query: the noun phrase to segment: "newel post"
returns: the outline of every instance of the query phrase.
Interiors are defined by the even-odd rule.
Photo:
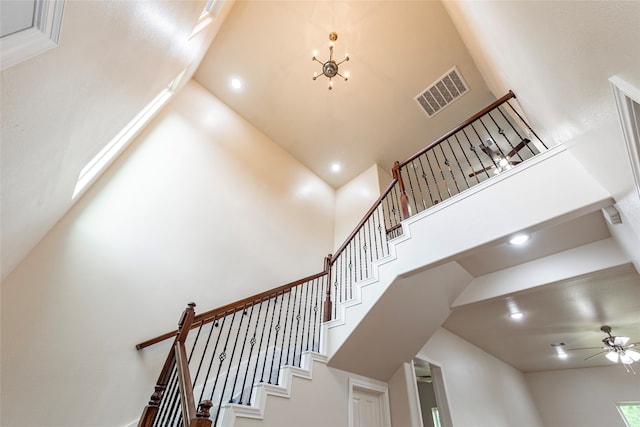
[[[403,219],[406,219],[410,217],[408,205],[408,200],[401,173],[400,166],[400,162],[396,161],[393,166],[392,173],[393,178],[396,179],[399,185],[401,194],[400,198],[400,202]]]
[[[147,427],[151,426],[156,416],[170,377],[173,367],[176,363],[175,353],[173,349],[176,344],[184,342],[193,321],[195,314],[194,308],[196,303],[189,303],[187,308],[182,313],[178,323],[179,330],[171,350],[164,364],[148,404],[144,409],[141,417],[138,423],[138,427]]]
[[[327,284],[325,300],[324,304],[323,321],[326,322],[332,320],[332,312],[331,289],[331,274],[332,254],[328,254],[325,258],[324,267],[325,272],[327,272]]]

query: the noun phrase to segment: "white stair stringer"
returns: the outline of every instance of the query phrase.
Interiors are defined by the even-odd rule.
[[[272,396],[284,398],[290,398],[293,379],[295,377],[311,380],[313,375],[313,368],[314,362],[326,363],[328,358],[324,355],[316,352],[307,351],[302,354],[301,361],[301,367],[289,366],[281,367],[279,371],[278,385],[263,383],[254,384],[250,405],[243,405],[231,403],[223,404],[220,410],[220,414],[215,427],[233,427],[237,417],[256,419],[263,419],[267,405],[268,397]]]
[[[336,317],[330,321],[325,323],[327,330],[335,328],[346,324],[346,313],[349,308],[362,305],[363,301],[363,290],[380,282],[380,270],[382,266],[394,262],[397,258],[396,245],[411,238],[409,230],[404,230],[404,234],[389,241],[389,254],[386,256],[375,261],[371,264],[371,273],[370,277],[359,281],[354,284],[354,297],[348,300],[339,303],[336,312]],[[326,339],[322,341],[326,342]]]
[[[393,348],[404,357],[414,357],[413,348],[419,349],[429,337],[426,332],[431,332],[444,322],[454,301],[473,279],[456,261],[457,257],[474,248],[500,241],[517,232],[543,224],[559,223],[600,207],[610,201],[610,196],[564,149],[558,148],[544,153],[524,164],[445,201],[402,222],[403,235],[389,242],[389,255],[371,264],[371,277],[354,284],[355,297],[338,305],[335,319],[327,323],[324,343],[329,366],[377,379],[384,377],[382,365],[391,370],[396,357],[386,354],[383,361],[381,352],[370,346],[371,337],[375,335],[378,348]],[[556,168],[571,169],[572,182],[555,183],[553,178]],[[361,360],[366,348],[378,356],[368,365]],[[505,197],[505,195],[522,194],[522,188],[526,188],[528,197]],[[451,223],[458,225],[455,234],[451,234]],[[409,288],[417,290],[414,298],[407,292]],[[494,206],[506,206],[497,212]],[[408,338],[418,331],[414,341]]]

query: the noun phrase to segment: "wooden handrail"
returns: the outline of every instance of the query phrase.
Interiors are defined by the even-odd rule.
[[[169,381],[176,359],[174,351],[170,351],[166,359],[160,374],[156,383],[154,391],[147,406],[144,407],[143,413],[138,423],[138,427],[150,427],[156,415],[165,390]],[[183,312],[178,323],[179,327],[175,335],[174,346],[179,343],[180,337],[176,334],[180,330],[184,330],[183,326],[187,324],[191,325],[195,313],[194,308],[196,303],[189,303],[187,308]]]
[[[195,316],[190,329],[193,329],[202,325],[209,323],[226,314],[231,314],[249,307],[253,304],[273,295],[289,291],[291,288],[327,275],[328,271],[321,272],[307,277],[245,298],[209,311],[201,313]],[[179,330],[174,330],[143,342],[136,345],[136,349],[140,350],[157,343],[176,336]]]
[[[339,248],[332,257],[331,262],[331,266],[338,259],[339,255],[343,252],[350,242],[365,224],[369,218],[378,207],[393,188],[398,181],[396,179],[392,179],[391,183],[388,186],[363,217],[356,227],[350,234]]]
[[[457,133],[470,124],[494,109],[511,99],[516,97],[513,91],[509,90],[507,94],[492,103],[468,119],[461,123],[456,127],[439,138],[404,161],[400,163],[400,168],[405,166],[417,158],[453,135]]]

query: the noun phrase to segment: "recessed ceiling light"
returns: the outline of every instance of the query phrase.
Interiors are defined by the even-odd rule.
[[[564,359],[568,358],[568,354],[563,352],[562,353],[558,353],[558,358]]]
[[[331,166],[331,170],[334,172],[339,172],[341,169],[341,165],[338,163],[333,163]]]
[[[513,312],[515,313],[510,313],[509,316],[511,319],[516,320],[520,319],[524,317],[524,314],[520,312]]]
[[[235,90],[242,88],[242,82],[238,78],[234,78],[231,80],[231,84],[232,88],[237,89]]]
[[[519,245],[523,244],[529,240],[530,236],[526,234],[520,234],[513,236],[509,241],[510,244],[515,245]]]

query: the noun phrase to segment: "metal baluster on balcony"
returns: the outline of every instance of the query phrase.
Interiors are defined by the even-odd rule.
[[[485,166],[482,160],[478,154],[476,149],[468,135],[465,129],[462,129],[462,131],[469,144],[469,148],[475,155],[480,165],[481,170],[480,174],[482,172],[484,172],[487,176],[488,179],[491,175],[487,172],[490,167],[485,167]],[[477,177],[479,173],[473,173],[473,175]]]
[[[456,194],[460,193],[460,188],[459,188],[457,180],[453,171],[451,168],[450,162],[447,156],[444,151],[443,146],[443,144],[439,144],[438,147],[439,148],[444,159],[444,163],[448,170],[450,174],[454,184],[456,188]]]
[[[422,160],[423,156],[419,156],[418,161],[420,165],[421,171],[421,177],[424,179],[431,205],[431,206],[435,205],[433,195],[431,189],[431,187],[428,182],[427,175],[425,172],[424,167]],[[426,200],[424,204],[424,209],[427,209]]]
[[[522,117],[518,112],[511,104],[508,100],[505,104],[510,108],[522,123],[526,126],[530,133],[536,137],[536,138],[542,145],[545,149],[549,149],[546,145],[529,125]],[[532,152],[532,154],[536,154],[534,153]]]
[[[448,137],[446,141],[450,151],[452,154],[456,162],[458,169],[466,184],[466,188],[470,188],[470,185],[465,172],[464,171],[462,166],[452,146],[449,138]],[[471,166],[469,163],[469,167],[471,168]],[[464,153],[466,158],[466,155],[463,151]],[[457,140],[457,135],[456,138]]]
[[[436,187],[436,190],[438,194],[439,199],[434,201],[434,205],[444,200],[441,193],[439,184],[435,174],[434,171],[431,161],[429,157],[430,152],[426,152],[428,153],[425,153],[425,157],[431,176]]]

